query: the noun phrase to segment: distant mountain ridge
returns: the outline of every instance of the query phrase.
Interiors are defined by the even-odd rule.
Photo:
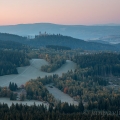
[[[5,33],[15,34],[17,35],[24,36],[28,36],[28,35],[33,37],[40,32],[44,33],[46,31],[47,33],[54,34],[61,34],[66,36],[70,36],[75,38],[87,40],[93,40],[95,38],[100,38],[106,36],[116,35],[120,35],[120,26],[118,25],[119,26],[111,25],[98,25],[94,26],[96,25],[91,26],[79,25],[63,25],[48,23],[36,23],[34,24],[22,24],[14,25],[0,26],[0,32]]]

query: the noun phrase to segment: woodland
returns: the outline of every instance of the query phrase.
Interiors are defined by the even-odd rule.
[[[29,60],[33,58],[45,59],[49,64],[45,66],[42,66],[40,70],[47,72],[52,72],[56,70],[66,63],[66,60],[70,60],[76,63],[76,68],[74,71],[70,70],[66,73],[63,73],[61,77],[56,74],[52,75],[43,77],[44,78],[38,77],[39,78],[29,80],[24,86],[24,88],[26,91],[26,96],[22,96],[21,100],[32,100],[45,101],[49,103],[49,108],[43,105],[37,106],[35,104],[31,106],[19,104],[13,104],[9,107],[4,103],[0,103],[0,120],[20,120],[24,119],[25,120],[33,120],[38,119],[49,120],[47,119],[54,120],[58,119],[63,120],[84,120],[88,119],[95,120],[97,119],[102,120],[119,120],[120,118],[119,114],[113,114],[111,113],[108,115],[99,114],[95,115],[91,113],[94,111],[98,111],[98,112],[102,111],[106,112],[113,111],[119,111],[120,107],[120,52],[100,51],[92,51],[77,49],[76,50],[63,48],[65,46],[52,46],[41,48],[36,48],[24,45],[20,43],[16,42],[9,44],[8,45],[9,41],[0,41],[3,46],[0,46],[0,76],[11,74],[17,74],[17,67],[30,65]],[[61,101],[55,99],[53,95],[49,93],[45,86],[45,85],[53,83],[50,87],[54,86],[66,94],[67,94],[80,104],[77,106],[66,103],[62,103]],[[9,82],[9,86],[4,87],[0,87],[0,97],[7,97],[11,100],[16,100],[17,93],[16,95],[15,91],[19,89],[16,83]],[[58,37],[59,40],[61,40],[62,35],[55,35],[54,39]],[[44,36],[34,38],[38,41],[43,37],[45,40]],[[13,47],[18,44],[19,47]],[[50,38],[54,36],[46,36]],[[22,37],[26,40],[27,38]],[[18,40],[20,38],[17,36]],[[13,34],[13,38],[15,37]]]
[[[4,33],[0,33],[0,40],[7,41],[17,42],[22,44],[25,45],[35,48],[39,49],[41,47],[51,47],[51,44],[53,49],[53,46],[60,46],[72,49],[80,49],[85,50],[102,51],[120,51],[120,44],[115,44],[115,45],[99,43],[94,41],[94,42],[85,41],[80,39],[78,39],[68,36],[64,36],[60,34],[47,34],[47,33],[43,35],[35,35],[35,38],[31,38],[28,36],[24,37],[12,34]]]
[[[44,106],[43,105],[37,106],[34,104],[33,106],[29,106],[20,104],[12,104],[10,108],[6,105],[8,104],[0,104],[0,120],[31,120],[62,120],[74,120],[97,120],[95,119],[102,120],[119,120],[120,117],[118,115],[108,114],[110,115],[104,114],[106,115],[99,114],[97,115],[90,112],[83,113],[81,112],[79,107],[81,107],[80,105],[77,107],[71,106],[73,105],[67,105],[69,104],[65,103],[61,106],[59,105],[53,109],[51,108],[53,107],[49,107],[49,109],[48,109]]]
[[[17,67],[29,65],[29,61],[27,56],[22,52],[11,50],[0,50],[0,76],[4,75],[13,74],[17,74],[17,68],[16,70]]]
[[[42,71],[47,72],[49,73],[54,71],[61,67],[62,65],[66,63],[66,59],[65,61],[64,57],[60,57],[60,55],[52,55],[50,56],[47,54],[44,59],[50,64],[48,65],[42,66],[41,69]]]

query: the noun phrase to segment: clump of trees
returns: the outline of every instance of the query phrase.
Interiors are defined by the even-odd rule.
[[[30,65],[29,64],[29,60],[27,56],[27,55],[22,52],[15,51],[11,50],[5,50],[7,51],[3,50],[0,50],[0,76],[4,75],[13,74],[17,74],[18,73],[16,68],[22,66]]]
[[[40,81],[34,80],[32,80],[30,81],[25,84],[25,88],[27,93],[27,99],[31,99],[43,101],[49,101],[47,102],[51,103],[55,102],[55,99],[54,98],[43,85]]]
[[[45,57],[46,61],[48,61],[49,65],[45,65],[41,67],[41,70],[45,72],[52,72],[56,70],[62,66],[64,64],[65,64],[66,61],[64,57],[59,55],[48,55],[48,53]]]
[[[17,94],[13,92],[17,90],[17,88],[18,88],[16,83],[11,83],[10,81],[9,87],[0,87],[0,97],[6,97],[11,99],[9,100],[16,100],[16,98]]]
[[[9,100],[16,100],[16,96],[18,95],[6,87],[0,87],[0,97],[6,97],[11,99]]]
[[[0,97],[6,97],[10,98],[10,96],[12,92],[11,90],[6,87],[0,87]]]
[[[12,82],[12,84],[10,81],[9,85],[9,89],[12,91],[16,91],[18,88],[17,84]]]
[[[18,94],[11,92],[10,96],[10,100],[16,100],[17,95]]]
[[[46,48],[58,50],[71,50],[71,48],[69,47],[56,45],[47,45]]]

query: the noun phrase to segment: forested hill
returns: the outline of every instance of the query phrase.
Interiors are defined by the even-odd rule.
[[[115,48],[115,47],[111,45],[101,44],[102,43],[89,42],[82,40],[74,38],[68,36],[56,35],[47,35],[45,36],[41,36],[37,37],[33,40],[30,41],[30,44],[36,46],[36,47],[48,45],[56,45],[69,47],[73,49],[77,49],[79,48],[85,50],[113,50],[111,51],[119,50],[119,48]]]
[[[13,41],[20,42],[20,43],[28,45],[36,48],[48,46],[46,45],[56,45],[69,47],[73,49],[77,49],[79,48],[85,50],[103,50],[118,51],[120,50],[119,46],[117,46],[105,44],[93,42],[88,42],[83,40],[77,39],[71,37],[59,35],[47,35],[47,34],[45,35],[37,36],[33,39],[28,39],[27,37],[23,37],[21,36],[15,35],[4,33],[0,33],[0,40],[9,41]]]
[[[27,49],[27,46],[23,45],[22,43],[11,41],[6,41],[0,40],[0,50],[5,49],[9,49],[16,50],[14,49],[20,50],[22,50],[25,49],[23,50]]]
[[[20,36],[12,34],[4,33],[0,33],[0,40],[9,41],[22,42],[23,42],[28,38]]]

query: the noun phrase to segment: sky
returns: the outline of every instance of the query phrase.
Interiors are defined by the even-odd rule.
[[[103,24],[107,24],[111,23],[120,24],[120,0],[0,0],[0,25],[12,25],[17,24],[36,23],[48,23],[76,25],[76,24],[83,25]]]

